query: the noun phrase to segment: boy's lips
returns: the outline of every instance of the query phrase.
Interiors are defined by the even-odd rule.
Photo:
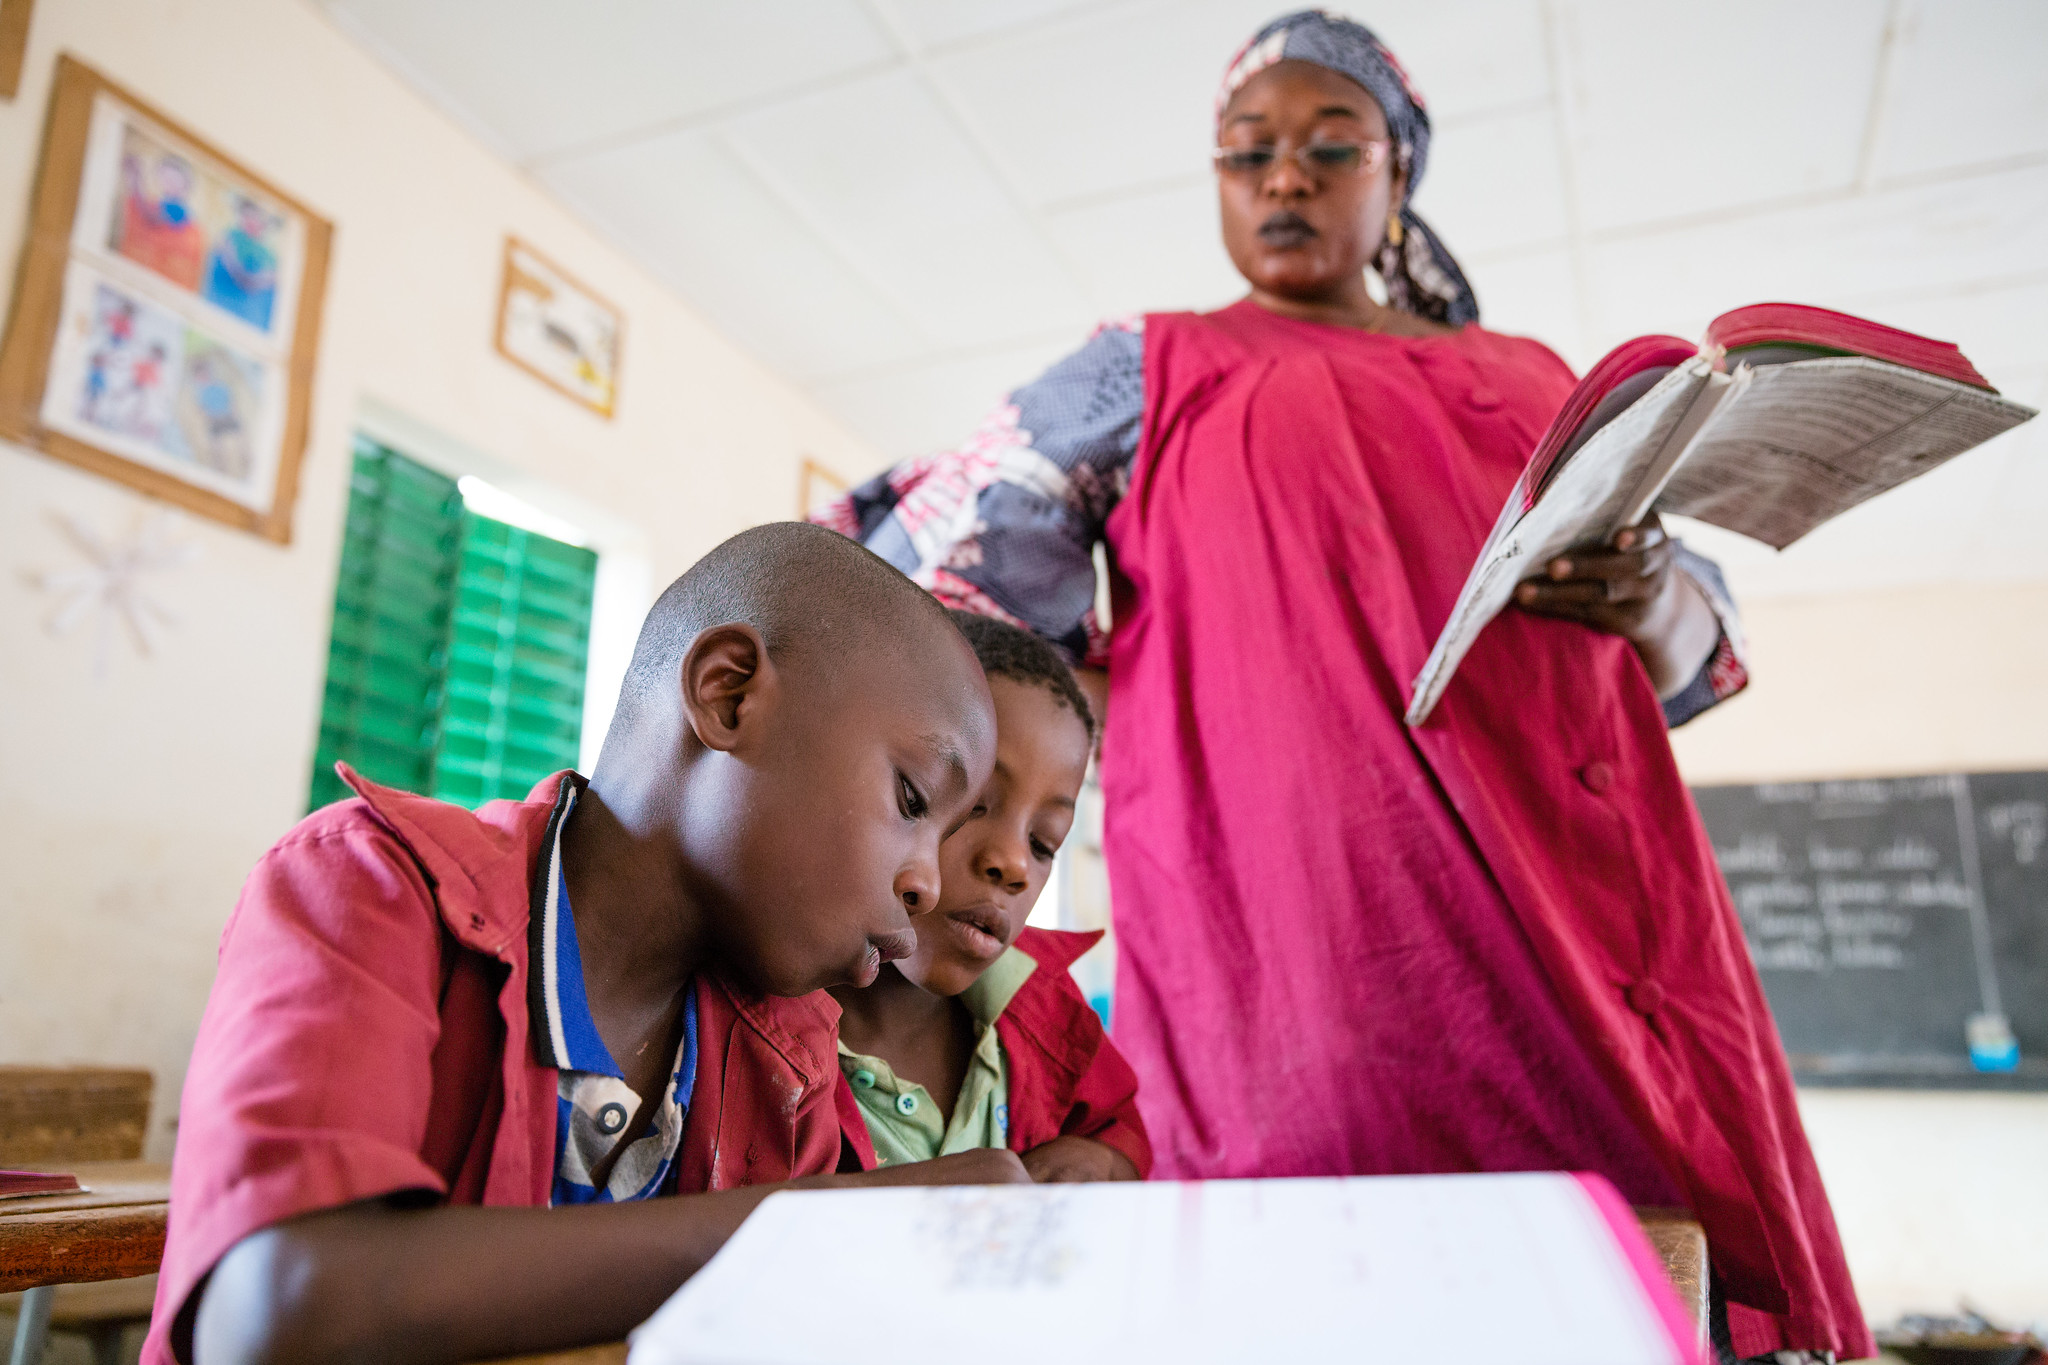
[[[916,949],[916,933],[912,928],[884,934],[870,934],[851,982],[858,989],[873,985],[885,963],[908,958]]]
[[[992,960],[1008,946],[1011,930],[1008,920],[992,903],[981,903],[943,910],[939,916],[958,945],[975,958]]]
[[[907,927],[887,934],[869,936],[869,941],[881,962],[898,961],[909,957],[914,953],[916,946],[915,929]]]

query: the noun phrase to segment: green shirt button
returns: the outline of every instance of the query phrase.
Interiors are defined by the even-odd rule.
[[[896,1105],[897,1111],[906,1117],[915,1114],[919,1106],[918,1098],[913,1094],[905,1093],[898,1096]]]
[[[864,1089],[873,1087],[876,1083],[876,1075],[872,1070],[860,1069],[853,1072],[852,1081],[856,1086]]]

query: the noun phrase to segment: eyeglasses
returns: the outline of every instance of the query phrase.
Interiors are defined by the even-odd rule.
[[[1218,148],[1211,155],[1218,173],[1247,178],[1262,179],[1271,172],[1282,155],[1289,157],[1304,173],[1314,177],[1355,172],[1374,173],[1386,162],[1392,143],[1382,140],[1360,142],[1332,141],[1311,142],[1284,152],[1273,144],[1241,148]]]

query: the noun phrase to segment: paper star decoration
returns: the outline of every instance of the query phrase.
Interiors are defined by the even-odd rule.
[[[176,616],[147,593],[147,576],[188,563],[197,556],[197,545],[172,542],[173,519],[163,512],[139,520],[125,536],[109,541],[69,514],[52,511],[49,519],[88,562],[85,567],[30,573],[30,582],[57,598],[44,624],[51,635],[65,636],[89,622],[93,633],[93,670],[95,678],[106,677],[116,634],[122,626],[140,655],[153,655],[164,630],[178,624]]]

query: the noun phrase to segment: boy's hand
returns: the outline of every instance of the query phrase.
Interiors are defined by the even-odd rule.
[[[1032,1180],[1041,1183],[1135,1180],[1139,1178],[1137,1170],[1128,1157],[1106,1144],[1076,1136],[1060,1136],[1023,1154],[1022,1164]]]

